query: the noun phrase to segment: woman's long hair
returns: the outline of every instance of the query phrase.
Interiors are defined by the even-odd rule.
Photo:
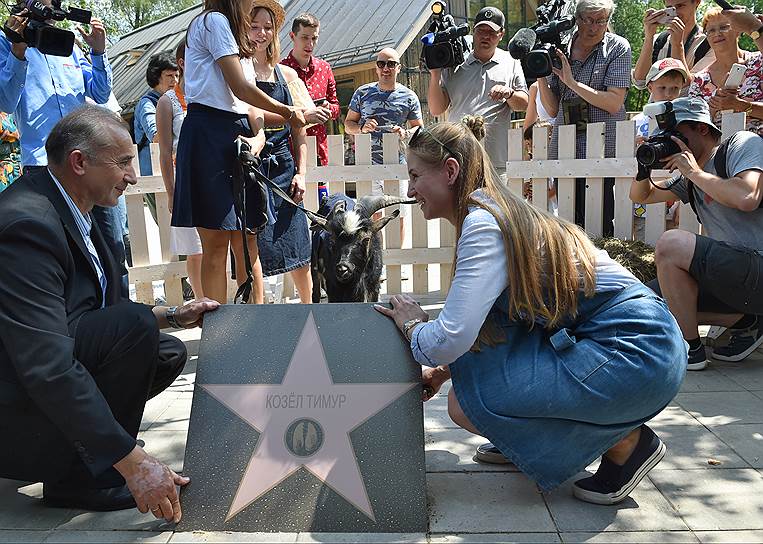
[[[254,51],[249,39],[248,34],[250,27],[250,14],[245,8],[244,4],[238,0],[204,0],[204,11],[200,16],[205,17],[211,12],[220,12],[228,19],[234,38],[239,48],[239,56],[242,58],[249,58],[253,56]]]
[[[439,123],[421,133],[409,150],[422,160],[434,166],[443,164],[450,155],[435,139],[440,141],[453,151],[460,166],[460,171],[454,187],[456,202],[456,223],[457,239],[461,236],[462,225],[470,206],[482,207],[494,216],[502,232],[508,265],[508,311],[512,319],[523,320],[531,326],[540,318],[545,321],[547,329],[557,326],[565,319],[576,315],[579,293],[592,297],[595,289],[595,248],[583,230],[573,224],[546,213],[513,194],[498,177],[485,150],[473,135],[483,125],[480,119],[469,118],[460,123]],[[481,342],[492,345],[501,340],[500,335],[488,320],[483,326],[474,349],[478,349]],[[479,188],[497,205],[481,201],[472,195]]]
[[[279,29],[276,25],[276,20],[272,11],[264,6],[257,6],[252,10],[251,17],[252,22],[258,11],[263,10],[267,12],[270,17],[273,30],[273,40],[268,46],[266,52],[266,56],[269,66],[274,67],[280,61],[280,50]]]

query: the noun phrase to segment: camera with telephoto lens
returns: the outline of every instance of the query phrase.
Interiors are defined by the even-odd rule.
[[[681,152],[680,146],[670,137],[674,136],[688,144],[687,140],[677,129],[677,124],[672,102],[660,102],[647,105],[644,109],[644,114],[655,119],[659,130],[636,149],[636,158],[638,163],[649,170],[664,168],[664,159],[670,156]]]
[[[24,31],[23,36],[11,30],[7,24],[2,28],[10,43],[25,43],[29,46],[37,49],[44,54],[66,57],[72,55],[75,38],[74,33],[54,26],[47,21],[59,21],[68,20],[84,24],[90,24],[92,15],[91,11],[73,7],[66,9],[61,8],[61,0],[52,0],[50,7],[40,0],[25,0],[18,3],[10,12],[14,15],[28,18],[28,22]]]
[[[564,35],[575,27],[575,19],[573,15],[562,15],[567,7],[564,0],[551,0],[536,8],[537,24],[532,27],[520,29],[509,42],[508,49],[512,57],[521,61],[526,77],[534,79],[550,75],[553,68],[561,69],[561,62],[557,55],[557,50],[564,51]]]
[[[421,39],[424,46],[422,52],[422,61],[428,69],[452,68],[462,64],[470,48],[464,37],[469,33],[469,25],[465,23],[456,26],[453,16],[449,14],[445,14],[446,4],[440,1],[436,1],[431,5],[432,15],[432,21],[427,32]]]

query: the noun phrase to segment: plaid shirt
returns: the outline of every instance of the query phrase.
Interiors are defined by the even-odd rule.
[[[602,40],[584,61],[570,60],[572,73],[575,80],[597,90],[605,91],[609,88],[629,88],[631,83],[631,49],[628,41],[621,37],[607,32]],[[614,157],[615,149],[616,122],[626,119],[624,103],[617,113],[613,114],[589,104],[588,109],[588,123],[605,122],[605,157]],[[558,126],[564,125],[564,105],[567,101],[579,98],[577,94],[563,84],[557,76],[552,74],[548,78],[550,90],[561,100],[550,148],[550,158],[556,158],[558,149]],[[576,142],[576,158],[586,158],[586,133],[579,133]]]

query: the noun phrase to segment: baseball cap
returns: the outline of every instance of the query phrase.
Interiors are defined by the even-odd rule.
[[[671,101],[676,120],[677,124],[686,121],[693,121],[700,122],[707,125],[719,135],[723,132],[713,123],[708,104],[703,99],[692,97],[683,97]],[[662,104],[666,104],[666,102],[654,103],[657,108]]]
[[[682,62],[681,62],[676,59],[668,57],[664,59],[656,61],[651,67],[646,76],[646,84],[661,77],[668,72],[675,71],[679,72],[682,76],[685,82],[689,80],[689,75]]]
[[[505,25],[505,18],[503,13],[495,7],[485,7],[480,9],[474,20],[474,28],[482,24],[490,26],[495,32],[503,29]]]

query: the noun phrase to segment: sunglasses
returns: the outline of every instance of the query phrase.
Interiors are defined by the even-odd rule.
[[[393,69],[398,65],[401,64],[397,61],[393,60],[381,61],[383,60],[377,60],[376,62],[376,66],[380,69],[388,68]]]
[[[415,147],[416,142],[421,134],[426,133],[450,155],[455,158],[457,157],[456,153],[453,151],[446,145],[438,139],[429,131],[427,131],[423,125],[420,125],[411,137],[408,144],[409,147]]]

